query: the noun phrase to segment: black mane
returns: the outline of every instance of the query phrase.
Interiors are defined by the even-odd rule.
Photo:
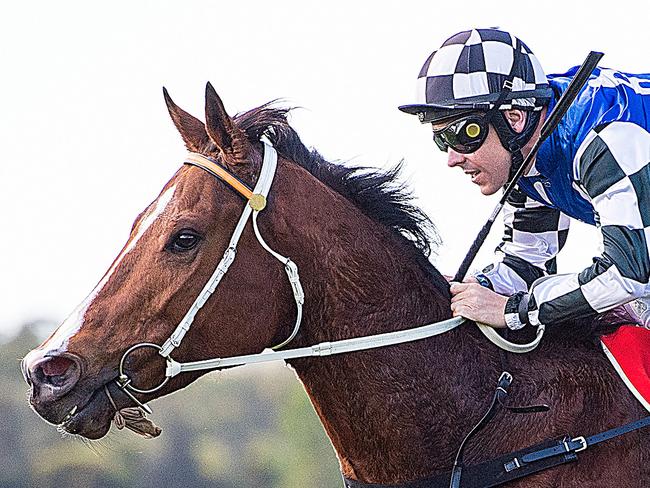
[[[401,162],[391,169],[384,171],[366,167],[354,167],[328,162],[315,150],[309,149],[303,144],[295,130],[288,124],[287,114],[291,109],[274,107],[271,102],[234,117],[237,126],[246,132],[247,136],[252,142],[257,141],[270,128],[268,135],[278,153],[298,164],[326,185],[353,203],[365,214],[374,220],[392,229],[408,240],[426,259],[439,244],[440,240],[434,225],[425,213],[411,203],[412,197],[404,185],[397,180],[402,166]]]

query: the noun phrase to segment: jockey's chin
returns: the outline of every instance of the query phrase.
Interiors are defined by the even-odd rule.
[[[504,188],[508,181],[509,171],[486,171],[484,172],[480,172],[472,177],[472,183],[478,185],[481,193],[487,196],[495,194]]]

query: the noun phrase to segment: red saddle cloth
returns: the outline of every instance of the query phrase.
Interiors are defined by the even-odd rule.
[[[601,337],[601,344],[606,355],[622,379],[630,390],[646,409],[650,412],[650,330],[638,326],[624,325],[612,334]]]

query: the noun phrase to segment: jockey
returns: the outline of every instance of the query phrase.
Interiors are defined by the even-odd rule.
[[[650,324],[648,309],[650,290],[650,74],[636,75],[597,67],[559,124],[543,145],[504,206],[505,236],[496,251],[497,261],[462,283],[451,283],[452,313],[496,327],[519,329],[529,324],[536,326],[596,314],[629,302],[645,324]],[[432,123],[434,143],[448,154],[448,166],[461,168],[486,196],[496,193],[510,180],[536,141],[545,118],[569,84],[578,67],[563,74],[546,76],[537,58],[525,44],[511,34],[495,29],[474,29],[455,34],[427,59],[417,79],[418,103],[399,107],[404,112],[417,115],[422,123]],[[570,217],[597,226],[602,235],[603,251],[589,267],[578,273],[556,274],[556,256],[566,241]]]

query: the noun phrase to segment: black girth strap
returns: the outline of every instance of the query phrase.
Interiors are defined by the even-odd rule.
[[[520,459],[527,454],[563,445],[567,438],[562,438],[550,441],[493,459],[476,465],[466,466],[463,470],[463,474],[460,484],[460,488],[490,488],[551,468],[577,460],[577,456],[574,452],[563,453],[545,458],[529,465],[521,466],[518,470],[507,471],[506,466],[514,459]],[[407,483],[390,485],[365,483],[349,479],[344,479],[346,488],[448,488],[451,472],[446,472],[433,477]]]
[[[578,437],[568,440],[560,445],[530,453],[522,457],[522,461],[526,463],[534,462],[566,452],[579,452],[591,446],[642,428],[650,425],[650,416],[639,420],[586,438],[582,437]]]
[[[496,458],[476,465],[466,466],[463,470],[463,474],[459,488],[491,488],[558,466],[578,460],[578,453],[589,447],[627,433],[650,426],[650,416],[637,421],[586,438],[566,436]],[[344,478],[346,488],[448,488],[451,473],[447,472],[430,478],[399,484],[370,484]]]

